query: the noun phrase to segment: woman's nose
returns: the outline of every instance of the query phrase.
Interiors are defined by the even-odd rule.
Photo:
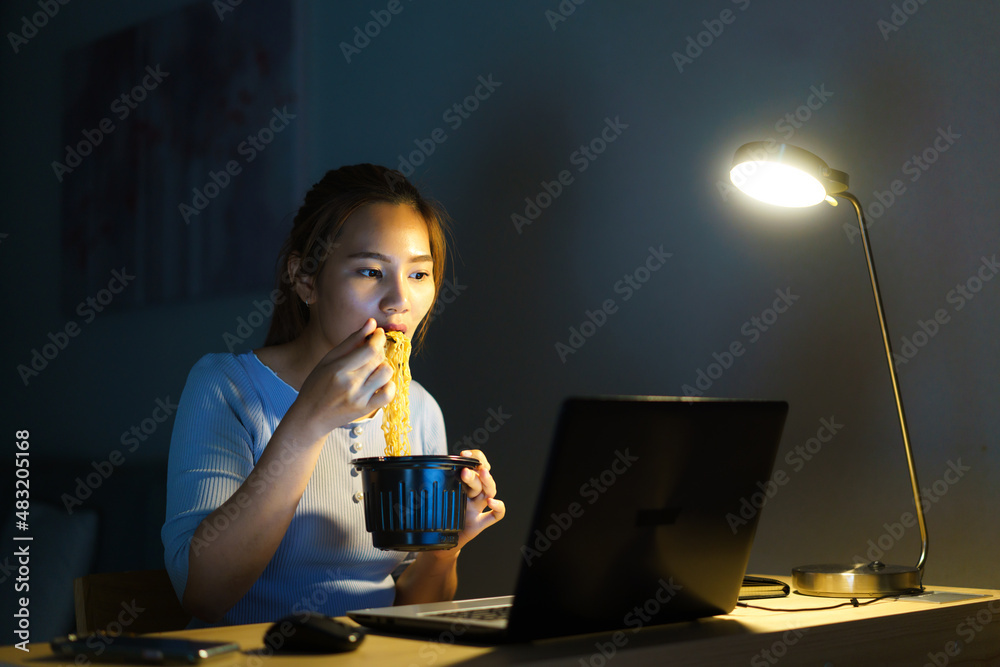
[[[408,309],[409,305],[409,287],[404,276],[387,281],[387,288],[382,300],[382,309],[388,311],[399,312]]]

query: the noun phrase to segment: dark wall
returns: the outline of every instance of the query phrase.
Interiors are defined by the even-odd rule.
[[[999,587],[996,422],[1000,285],[993,260],[1000,247],[996,191],[998,87],[995,3],[841,2],[835,12],[819,2],[609,3],[428,4],[402,1],[402,11],[347,62],[342,47],[387,4],[304,2],[298,6],[303,45],[299,117],[301,191],[334,166],[371,160],[397,167],[441,127],[444,137],[414,170],[412,178],[454,216],[453,300],[440,309],[413,373],[441,403],[454,445],[486,426],[491,409],[508,415],[493,433],[479,432],[508,507],[508,518],[463,552],[461,596],[510,592],[559,401],[571,394],[681,394],[700,380],[705,395],[789,399],[791,410],[777,464],[790,478],[766,505],[750,565],[751,571],[785,573],[796,564],[850,560],[880,544],[888,562],[912,565],[920,548],[915,529],[890,532],[912,505],[899,430],[861,246],[846,206],[785,211],[754,204],[726,185],[731,154],[743,142],[771,138],[804,146],[848,174],[866,209],[893,343],[902,356],[899,373],[933,541],[925,580],[952,585]],[[158,399],[178,398],[190,365],[205,352],[226,350],[222,338],[265,292],[102,313],[26,388],[14,370],[67,321],[59,309],[59,188],[49,165],[62,151],[60,69],[64,52],[188,2],[68,4],[20,52],[3,55],[4,108],[0,261],[4,300],[4,421],[7,431],[30,428],[37,476],[60,460],[88,471],[118,447],[122,433],[151,415]],[[127,456],[115,476],[161,466],[168,452],[170,420]],[[797,455],[826,419],[844,425],[821,450]],[[138,530],[158,531],[161,515],[115,523],[124,543]],[[6,4],[0,26],[12,31],[37,4],[23,1]],[[449,110],[477,92],[481,93],[459,125]],[[653,250],[671,254],[656,271],[641,272]],[[136,566],[157,566],[155,548],[135,551]],[[225,17],[233,25],[255,9],[245,2]],[[783,293],[789,306],[783,314],[767,313]],[[745,353],[729,360],[725,353],[738,341]],[[586,144],[602,151],[591,159],[578,152]]]

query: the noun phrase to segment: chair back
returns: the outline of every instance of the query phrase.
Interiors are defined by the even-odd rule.
[[[77,634],[86,634],[98,631],[104,631],[110,634],[159,632],[184,629],[192,617],[184,611],[176,595],[166,569],[91,574],[74,579],[74,596]]]

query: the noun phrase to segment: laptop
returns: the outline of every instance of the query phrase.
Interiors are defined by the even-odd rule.
[[[561,406],[531,525],[523,545],[509,556],[521,560],[514,595],[436,603],[353,610],[346,615],[364,626],[387,631],[432,636],[447,631],[468,640],[502,643],[644,627],[730,613],[736,605],[761,511],[747,512],[746,505],[770,478],[788,408],[785,401],[646,396],[569,397]]]

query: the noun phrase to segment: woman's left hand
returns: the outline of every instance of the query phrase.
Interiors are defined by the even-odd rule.
[[[501,520],[505,514],[505,504],[496,498],[497,486],[490,472],[491,465],[481,450],[463,450],[460,455],[479,459],[481,463],[478,469],[463,469],[461,475],[463,486],[469,498],[466,511],[464,528],[459,535],[457,548],[461,548],[484,529]]]
[[[453,599],[457,586],[457,558],[462,547],[481,532],[504,517],[505,507],[503,502],[495,498],[496,484],[490,472],[490,465],[485,455],[480,450],[464,450],[461,455],[479,459],[481,465],[475,470],[464,468],[461,473],[463,488],[468,497],[463,530],[459,533],[456,547],[444,550],[430,550],[421,552],[414,563],[407,568],[396,582],[396,595],[395,604],[404,604],[434,602]]]

